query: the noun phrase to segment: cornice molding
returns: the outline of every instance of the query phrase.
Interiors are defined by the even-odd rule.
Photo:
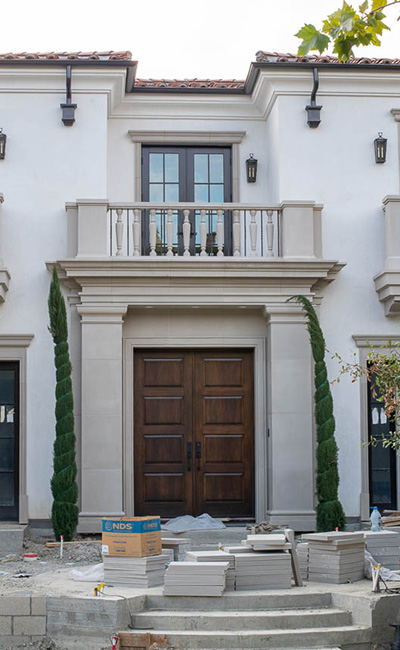
[[[353,335],[352,339],[353,338],[358,348],[374,348],[384,346],[388,346],[389,341],[396,343],[400,342],[400,334],[398,333],[396,334],[371,334],[369,335],[365,334]]]
[[[34,337],[34,334],[26,334],[20,333],[22,334],[0,334],[0,347],[20,347],[24,348],[29,347]]]
[[[73,282],[81,293],[82,303],[95,311],[99,305],[108,305],[118,310],[127,306],[202,306],[207,307],[242,306],[263,308],[267,304],[284,305],[290,296],[302,294],[311,295],[314,287],[322,282],[332,282],[343,265],[331,260],[299,260],[231,258],[223,259],[152,258],[67,259],[56,261],[57,266],[60,270],[60,280],[68,286]],[[297,309],[293,306],[285,305],[284,311],[292,312]],[[48,268],[53,265],[49,261]]]
[[[158,144],[162,143],[169,144],[202,144],[206,143],[213,144],[230,144],[241,143],[246,135],[246,131],[208,131],[188,130],[184,131],[180,130],[173,131],[173,130],[164,131],[150,130],[152,131],[129,130],[128,134],[133,142],[144,144],[154,143]]]

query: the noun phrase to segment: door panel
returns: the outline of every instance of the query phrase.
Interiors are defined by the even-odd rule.
[[[184,514],[199,514],[206,512],[213,516],[252,517],[254,513],[253,357],[252,352],[236,350],[227,352],[203,351],[178,351],[160,352],[152,350],[135,353],[135,514],[159,514],[163,517],[172,517]]]
[[[192,481],[186,465],[187,444],[192,438],[192,428],[189,395],[192,378],[192,357],[183,353],[154,351],[135,353],[135,442],[134,446],[135,462],[135,514],[140,515],[161,514],[166,517],[183,515],[191,508],[192,495]]]
[[[202,453],[201,462],[196,466],[195,481],[196,513],[206,512],[213,516],[252,516],[254,511],[253,498],[254,493],[253,482],[254,451],[253,420],[253,370],[252,353],[247,351],[232,351],[220,353],[198,352],[195,358],[195,391],[194,404],[195,436],[201,445]]]
[[[19,502],[19,365],[15,362],[0,362],[0,520],[18,520]]]

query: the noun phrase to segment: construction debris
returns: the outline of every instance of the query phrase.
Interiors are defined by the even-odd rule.
[[[400,566],[400,550],[399,546],[400,542],[400,537],[398,533],[390,531],[378,531],[380,532],[365,531],[364,533],[367,551],[373,556],[375,560],[383,566],[394,571],[399,570]]]
[[[334,584],[339,584],[361,580],[364,576],[364,556],[365,542],[363,533],[328,532],[303,535],[303,539],[309,543],[309,580]]]
[[[138,587],[147,588],[162,585],[164,580],[164,576],[166,567],[166,556],[162,554],[157,556],[139,557],[111,557],[106,555],[103,557],[104,565],[104,582],[108,585],[127,585],[131,587]]]
[[[169,565],[165,574],[164,596],[222,596],[226,585],[226,576],[229,566],[229,562],[174,562]]]

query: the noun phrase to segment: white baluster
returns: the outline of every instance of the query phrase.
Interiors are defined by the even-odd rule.
[[[152,208],[150,211],[149,237],[150,243],[150,256],[156,256],[157,254],[155,249],[156,245],[157,226],[156,223],[156,209]]]
[[[250,222],[250,234],[251,252],[251,256],[256,256],[257,240],[257,232],[258,228],[257,227],[256,218],[257,210],[250,210],[251,221]]]
[[[216,229],[217,237],[217,245],[218,249],[217,256],[224,256],[223,250],[224,240],[224,226],[223,219],[224,211],[220,209],[217,212],[217,225]]]
[[[133,235],[133,255],[136,257],[141,255],[141,209],[134,209],[134,218],[132,231]]]
[[[240,218],[240,210],[233,210],[232,236],[233,240],[233,256],[241,256],[241,241]]]
[[[173,210],[168,208],[167,213],[168,216],[167,221],[166,233],[167,235],[167,251],[166,256],[170,257],[173,256],[173,249],[172,251],[173,243]]]
[[[272,219],[273,211],[271,210],[267,210],[267,218],[266,231],[267,239],[268,255],[269,257],[273,257],[273,252],[274,230],[274,225]]]
[[[206,210],[202,209],[204,210],[200,210],[201,221],[200,222],[200,245],[201,249],[200,256],[207,256],[206,248],[207,236]]]
[[[123,210],[121,209],[117,209],[116,234],[116,240],[117,250],[116,255],[118,256],[122,256],[123,236],[123,227],[124,225],[122,219]]]
[[[183,239],[184,249],[183,256],[190,256],[190,249],[189,251],[190,243],[190,235],[191,225],[189,219],[190,211],[191,210],[187,209],[183,211],[184,215],[184,220],[182,228],[183,232]]]

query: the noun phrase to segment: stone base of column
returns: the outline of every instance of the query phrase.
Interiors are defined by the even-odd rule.
[[[270,524],[279,525],[283,527],[288,527],[299,532],[311,532],[315,531],[316,525],[316,515],[315,511],[276,511],[272,510],[267,512],[268,521]]]
[[[104,515],[84,513],[79,513],[79,521],[77,531],[79,534],[94,533],[100,534],[102,530],[102,521],[103,517],[118,517],[125,516],[125,512],[118,512],[114,513],[104,513]]]

